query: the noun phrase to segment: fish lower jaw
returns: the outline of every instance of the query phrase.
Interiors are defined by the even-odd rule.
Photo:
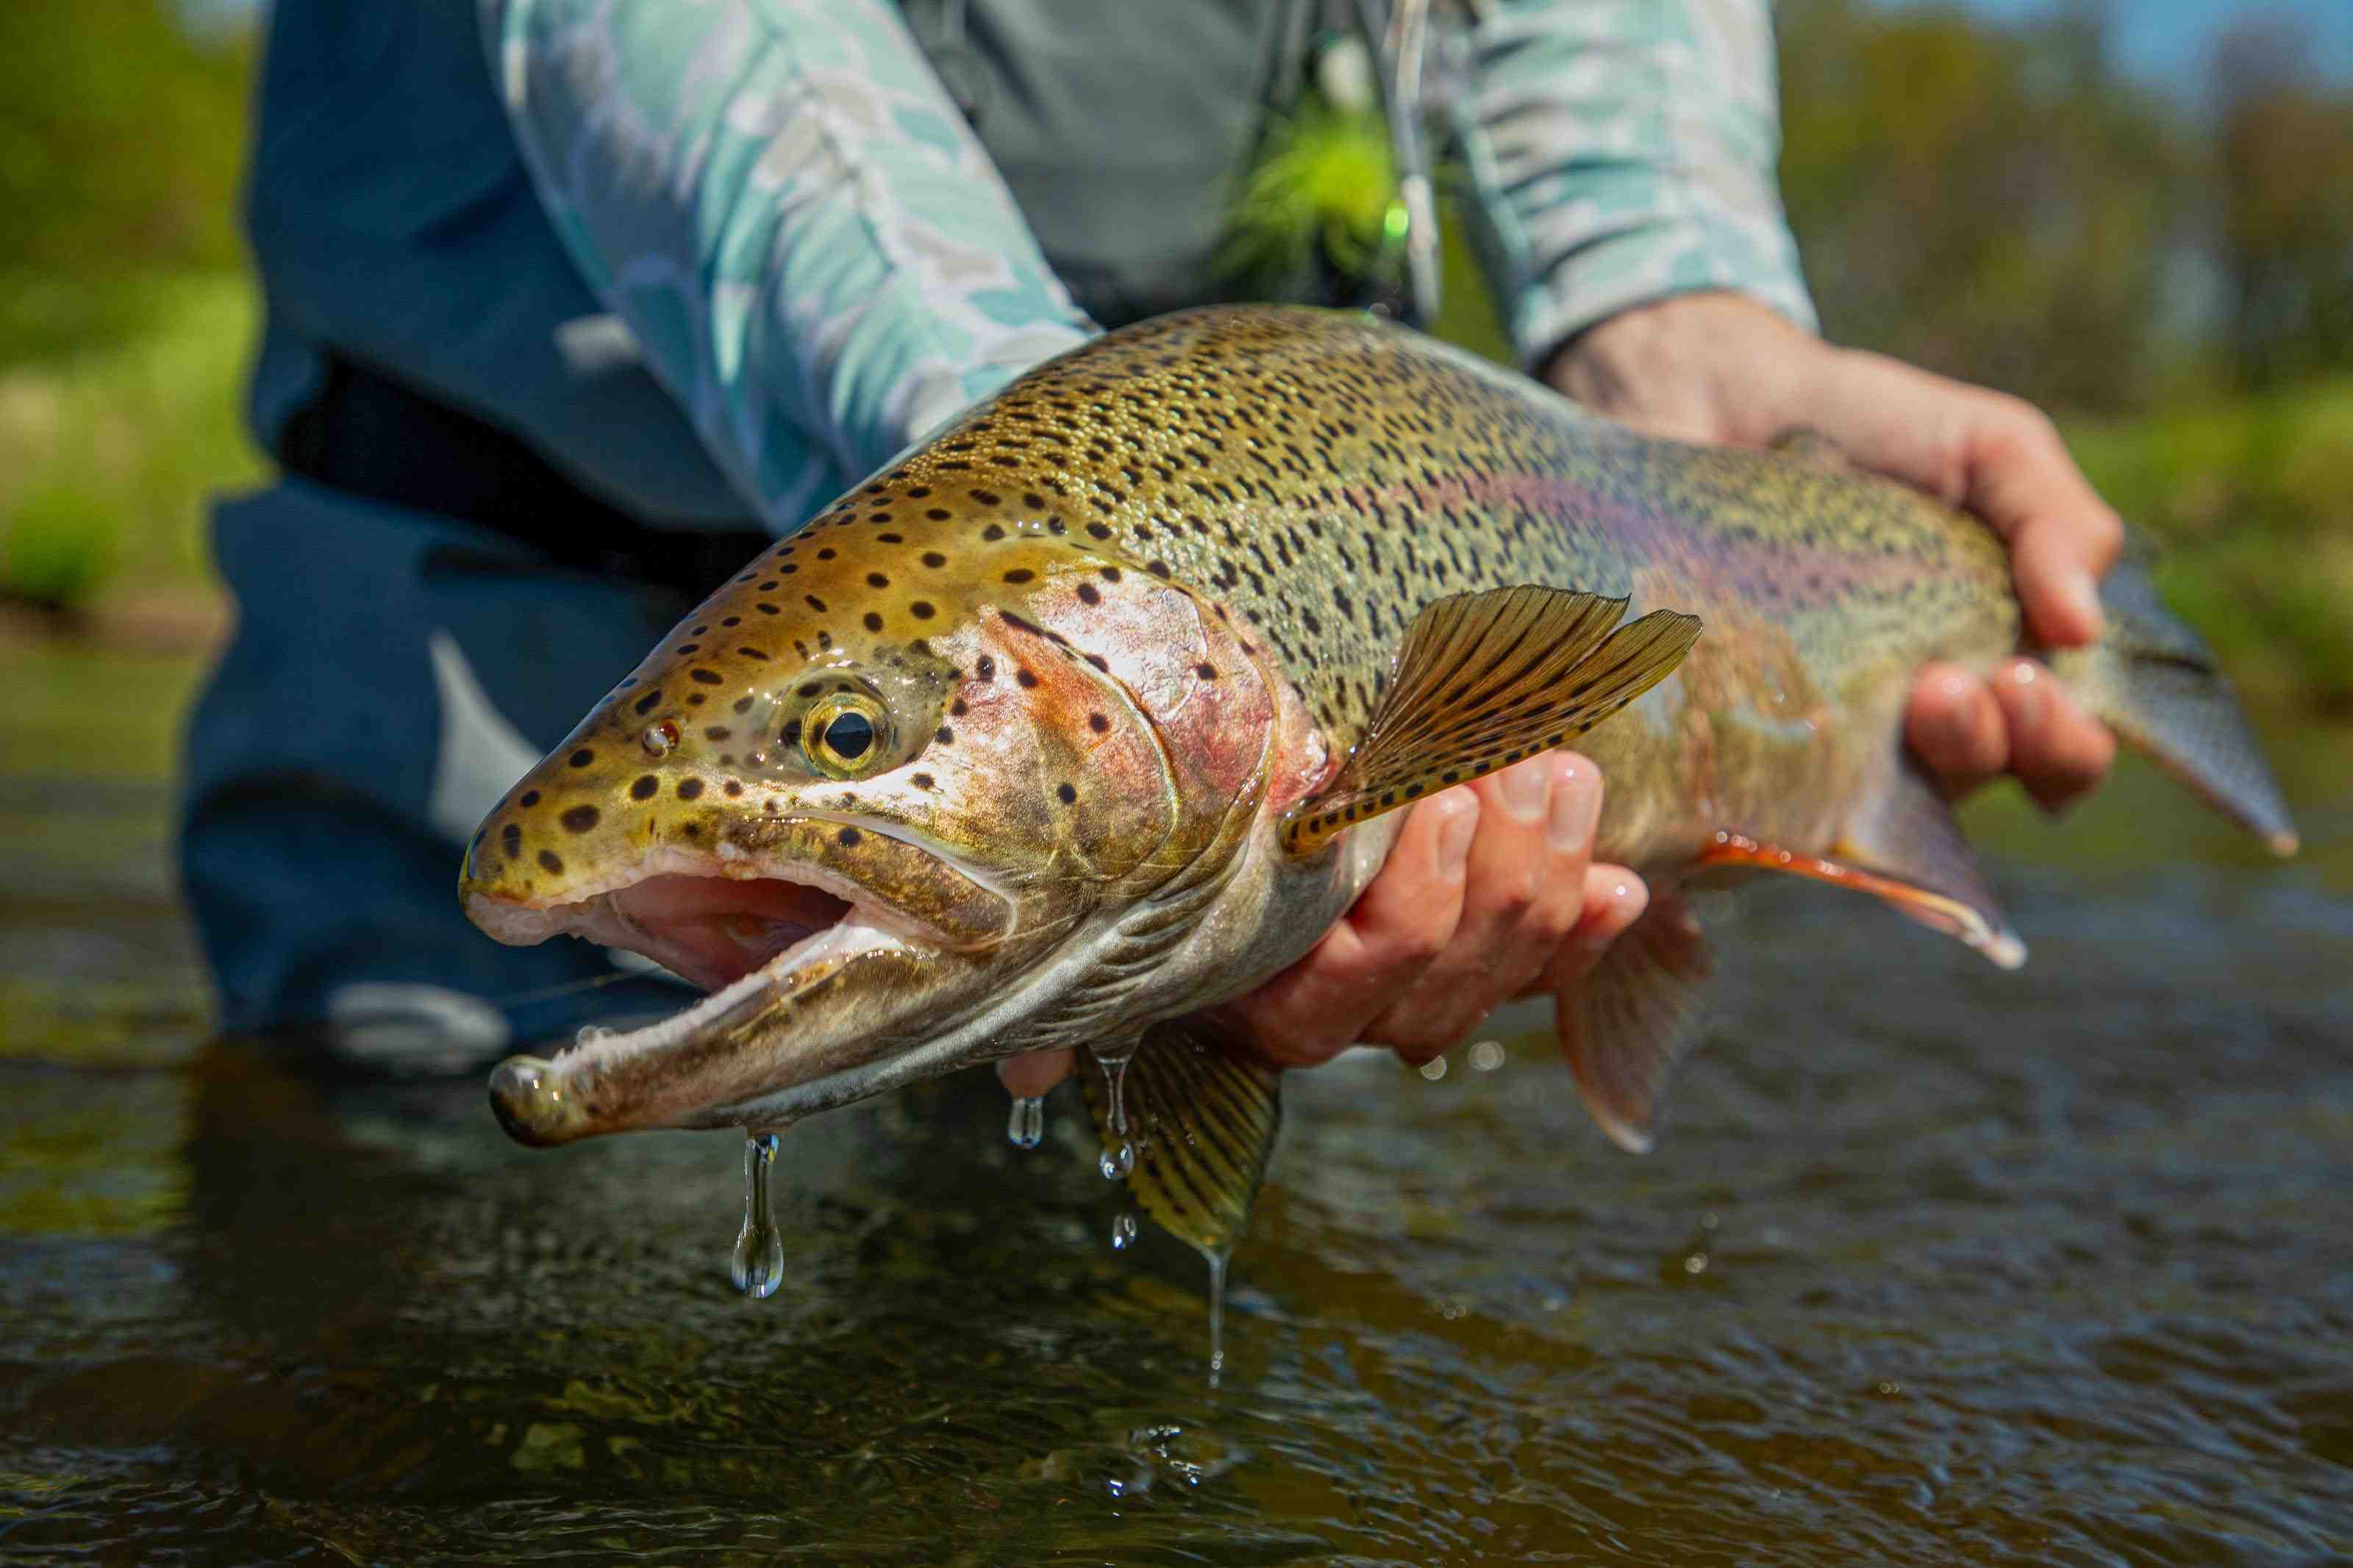
[[[788,996],[810,976],[820,976],[866,953],[908,950],[909,940],[865,920],[855,907],[842,919],[788,944],[754,968],[670,1016],[641,1028],[623,1031],[588,1028],[549,1058],[516,1055],[501,1062],[491,1077],[491,1101],[501,1124],[517,1142],[534,1146],[556,1145],[602,1132],[669,1125],[710,1125],[708,1117],[651,1118],[597,1105],[596,1085],[642,1062],[748,1024]]]

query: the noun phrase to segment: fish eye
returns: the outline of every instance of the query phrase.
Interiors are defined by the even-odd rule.
[[[812,768],[825,776],[839,779],[858,778],[872,772],[889,752],[889,720],[880,702],[864,693],[852,691],[828,694],[807,710],[801,726],[801,750]]]

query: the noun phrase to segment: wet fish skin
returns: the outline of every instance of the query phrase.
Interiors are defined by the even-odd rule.
[[[1409,626],[1440,600],[1533,583],[1695,613],[1708,628],[1675,675],[1582,742],[1609,780],[1595,852],[1657,878],[1662,889],[1727,855],[1726,834],[1799,858],[1862,858],[1934,895],[1910,909],[2001,955],[2015,945],[1901,751],[1899,718],[1915,668],[1931,658],[1984,669],[2023,647],[2003,548],[1983,525],[1799,438],[1777,452],[1696,447],[1640,436],[1467,355],[1358,315],[1232,307],[1147,321],[1042,366],[767,552],[688,618],[482,826],[462,881],[470,913],[501,940],[632,936],[596,900],[652,872],[809,880],[858,906],[805,971],[757,972],[677,1026],[515,1068],[495,1089],[512,1130],[547,1141],[641,1125],[770,1125],[919,1078],[1045,1045],[1127,1049],[1146,1026],[1239,994],[1305,952],[1377,871],[1399,819],[1376,816],[1319,857],[1282,854],[1273,826],[1325,784],[1376,718]],[[2241,729],[2174,763],[2275,844],[2293,842],[2275,793]],[[794,727],[839,688],[879,707],[887,747],[854,779],[812,773]],[[2101,713],[2165,752],[2180,694],[2157,696],[2123,643],[2072,660]],[[2217,677],[2182,662],[2168,622],[2147,642],[2207,711],[2236,715]]]

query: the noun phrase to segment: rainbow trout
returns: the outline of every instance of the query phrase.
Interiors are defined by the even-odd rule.
[[[1901,717],[1916,668],[1933,658],[1984,668],[2025,647],[2004,549],[1984,526],[1799,436],[1772,452],[1702,447],[1639,436],[1472,356],[1359,315],[1240,307],[1181,313],[1107,336],[1030,373],[766,552],[695,610],[485,821],[466,858],[461,892],[472,920],[507,943],[567,933],[647,954],[712,992],[671,1020],[498,1068],[491,1099],[509,1132],[533,1144],[641,1128],[774,1127],[899,1085],[1034,1048],[1086,1046],[1106,1065],[1088,1098],[1145,1210],[1206,1251],[1230,1245],[1260,1180],[1278,1125],[1276,1075],[1224,1051],[1200,1010],[1248,990],[1305,953],[1378,870],[1410,802],[1556,745],[1588,752],[1609,781],[1596,852],[1651,879],[1654,902],[1556,1014],[1574,1078],[1602,1128],[1626,1147],[1648,1147],[1667,1075],[1689,1037],[1706,955],[1674,894],[1695,875],[1732,868],[1802,875],[1867,891],[2010,966],[2024,957],[1946,807],[1902,750]],[[2080,702],[2284,854],[2295,843],[2282,801],[2208,652],[2126,564],[2106,580],[2107,638],[2050,661]]]

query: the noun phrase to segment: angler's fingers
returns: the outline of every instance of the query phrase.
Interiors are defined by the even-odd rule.
[[[1462,911],[1469,852],[1480,818],[1480,800],[1468,788],[1457,785],[1411,807],[1388,859],[1346,917],[1299,962],[1221,1011],[1242,1036],[1242,1043],[1279,1067],[1319,1066],[1356,1042],[1366,1028],[1448,945]]]
[[[1909,746],[1936,778],[1948,796],[1963,795],[2000,773],[2010,763],[2011,742],[2008,721],[1987,680],[1957,665],[1939,662],[1924,666],[1918,673],[1907,709],[1905,732]]]
[[[1587,854],[1602,790],[1598,768],[1572,753],[1553,752],[1528,759],[1472,785],[1481,803],[1478,828],[1470,851],[1461,915],[1445,949],[1360,1035],[1364,1043],[1391,1047],[1409,1062],[1427,1061],[1459,1042],[1494,1007],[1512,997],[1540,972],[1577,921]]]
[[[997,1065],[997,1076],[1008,1092],[1017,1098],[1042,1098],[1073,1072],[1075,1054],[1068,1048],[1027,1052],[1000,1060]]]
[[[2096,639],[2105,626],[2096,585],[2120,554],[2125,536],[2121,521],[2091,487],[2046,415],[2021,400],[1968,387],[1981,411],[1966,436],[1964,504],[2009,540],[2014,580],[2029,628],[2039,641],[2051,647],[2082,646]]]
[[[2113,763],[2116,742],[2106,728],[2085,715],[2046,668],[2031,660],[2018,659],[2008,663],[1990,682],[2008,730],[2012,768],[2033,798],[2047,811],[2059,811],[2097,784]]]
[[[1629,868],[1599,862],[1588,868],[1581,884],[1579,918],[1568,939],[1560,945],[1540,976],[1520,995],[1556,994],[1585,978],[1599,963],[1612,944],[1644,914],[1650,903],[1650,891],[1641,878]]]

